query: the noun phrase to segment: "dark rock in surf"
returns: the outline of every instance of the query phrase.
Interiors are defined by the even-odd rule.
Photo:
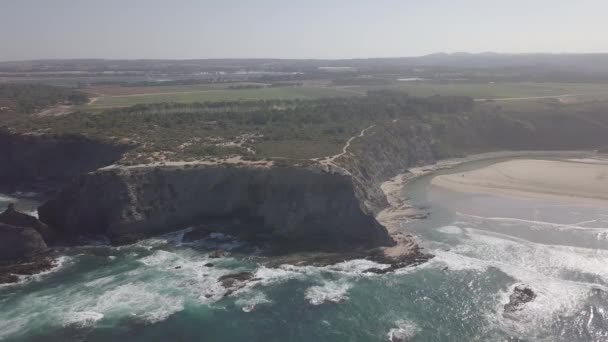
[[[14,274],[6,273],[7,274],[0,273],[0,284],[6,284],[17,283],[19,280],[18,276]]]
[[[19,227],[0,223],[0,261],[4,261],[19,260],[32,257],[44,252],[48,249],[47,245],[40,234],[35,229],[27,227]]]
[[[17,226],[4,223],[0,223],[0,284],[12,283],[16,283],[19,279],[18,275],[33,275],[50,269],[55,266],[55,261],[43,255],[49,250],[40,232],[36,228],[41,229],[48,228],[33,217],[18,212],[14,210],[14,206],[10,205],[4,213],[0,214],[3,221],[21,224],[25,226]]]
[[[47,225],[42,222],[35,217],[20,212],[16,210],[14,205],[15,204],[11,203],[4,212],[0,213],[0,222],[8,225],[20,227],[25,227],[35,229],[42,237],[46,243],[50,243],[54,240],[56,235],[54,231]]]
[[[537,295],[531,288],[526,285],[519,285],[514,288],[512,295],[511,293],[508,303],[504,305],[504,309],[505,313],[509,313],[521,310],[526,303],[530,302],[535,299]]]
[[[364,271],[364,273],[365,273],[384,274],[393,272],[396,270],[391,266],[383,269],[379,268],[370,268]]]
[[[221,249],[217,249],[217,250],[212,251],[209,255],[210,258],[215,258],[213,259],[221,258],[229,256],[229,252],[226,251]]]
[[[245,282],[252,279],[254,275],[250,272],[240,272],[238,273],[230,274],[222,276],[217,280],[222,284],[222,286],[228,289],[235,287],[239,288],[244,286]]]

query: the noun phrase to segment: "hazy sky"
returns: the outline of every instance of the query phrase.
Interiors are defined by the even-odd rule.
[[[436,52],[481,51],[512,52],[608,52],[608,0],[263,0],[0,0],[0,60],[13,60],[47,58],[170,58],[174,59],[239,57],[318,58],[390,57],[421,55]]]

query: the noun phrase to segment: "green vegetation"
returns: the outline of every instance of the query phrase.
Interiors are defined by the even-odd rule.
[[[440,115],[471,111],[473,104],[472,99],[464,97],[447,97],[413,98],[398,92],[373,92],[364,97],[349,97],[308,100],[286,100],[181,104],[149,104],[111,110],[96,114],[81,112],[55,117],[31,117],[26,120],[19,117],[7,123],[9,127],[22,131],[41,131],[61,134],[78,133],[99,139],[127,139],[139,145],[128,157],[133,162],[142,162],[166,160],[189,160],[207,157],[226,157],[232,155],[247,155],[251,159],[282,157],[293,159],[305,159],[328,156],[339,153],[346,140],[372,124],[400,119],[413,119],[423,117],[429,113]]]
[[[436,136],[451,138],[435,142],[434,148],[437,156],[453,156],[463,152],[462,146],[469,149],[484,146],[483,141],[499,138],[497,146],[511,147],[511,140],[503,130],[510,125],[516,132],[526,125],[534,127],[536,120],[569,122],[576,117],[572,124],[602,127],[608,127],[608,122],[602,115],[606,103],[599,101],[564,101],[554,98],[525,101],[481,101],[475,103],[471,97],[457,96],[433,96],[426,98],[408,96],[404,89],[369,91],[367,96],[361,96],[351,87],[346,88],[303,85],[288,87],[270,87],[250,89],[215,89],[206,91],[150,94],[146,95],[103,97],[92,106],[87,105],[75,106],[72,114],[50,115],[4,115],[0,126],[23,132],[67,134],[82,134],[95,139],[129,142],[138,146],[127,154],[124,163],[136,163],[223,158],[238,155],[250,160],[271,158],[280,163],[296,160],[300,163],[306,160],[339,154],[346,141],[371,125],[392,125],[396,120],[403,124],[413,122],[426,124],[436,132]],[[487,89],[500,92],[510,89],[509,97],[551,96],[549,94],[584,93],[601,93],[603,86],[586,84],[547,84],[518,84],[523,90],[516,89],[514,84],[493,85]],[[31,88],[24,88],[34,109],[69,99],[70,89],[60,88],[62,96],[48,101],[44,91],[42,98]],[[140,102],[149,96],[151,100],[144,104],[106,109],[96,106],[104,101],[122,101],[122,105]],[[431,86],[436,88],[418,88],[431,93],[438,89],[448,93],[453,85],[414,83],[406,86],[416,87]],[[486,125],[489,137],[471,137],[470,126],[479,124]],[[459,84],[458,91],[479,92],[486,88],[472,84]],[[556,136],[584,140],[580,137],[574,137],[566,130]],[[109,91],[135,91],[130,86]],[[501,122],[502,127],[493,127],[494,122]],[[150,88],[154,92],[164,87]],[[162,100],[169,102],[155,103]]]
[[[383,88],[387,88],[392,90],[405,92],[411,96],[420,96],[424,97],[436,95],[449,96],[469,96],[478,99],[518,98],[525,97],[554,96],[568,94],[596,94],[608,97],[608,84],[580,83],[536,83],[532,82],[510,83],[473,83],[461,81],[448,82],[450,83],[428,82],[399,82],[397,85],[377,87],[355,87],[349,88],[354,90],[363,91]]]
[[[135,94],[133,95],[105,96],[101,97],[94,103],[85,107],[89,108],[101,108],[126,107],[138,104],[148,104],[172,102],[177,103],[211,102],[224,101],[241,101],[281,99],[299,99],[362,95],[355,92],[333,88],[300,86],[296,87],[277,87],[233,89],[221,89],[189,90],[183,86],[179,91],[174,91],[170,89],[165,93],[152,93],[139,95]]]
[[[431,82],[390,82],[385,79],[373,78],[345,78],[335,80],[330,84],[322,82],[314,83],[286,83],[268,84],[243,82],[239,83],[205,84],[144,87],[119,87],[93,88],[87,91],[102,94],[96,101],[80,108],[84,110],[127,107],[139,104],[170,103],[182,103],[229,101],[311,99],[329,97],[364,96],[368,91],[389,90],[402,92],[411,96],[426,97],[435,95],[448,96],[467,96],[479,99],[491,99],[554,96],[569,94],[591,96],[603,99],[608,98],[608,84],[574,83],[534,83],[530,82],[514,83],[475,83],[456,81],[447,83]]]
[[[76,91],[72,89],[45,85],[33,84],[0,84],[0,106],[2,109],[0,112],[7,111],[12,111],[20,113],[32,113],[61,103],[70,104],[82,104],[88,102],[88,98],[86,94]]]

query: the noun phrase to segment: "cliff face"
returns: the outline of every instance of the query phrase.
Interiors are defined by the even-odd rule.
[[[376,222],[373,216],[363,210],[355,193],[351,176],[334,173],[326,173],[316,169],[290,168],[262,168],[207,166],[198,168],[175,168],[169,167],[102,170],[84,175],[64,189],[57,197],[39,208],[40,219],[68,235],[106,234],[115,241],[124,242],[185,227],[192,224],[202,224],[218,219],[237,219],[244,223],[241,228],[250,230],[255,234],[267,234],[273,237],[311,245],[328,244],[341,248],[386,245],[393,243],[385,228]]]
[[[368,212],[375,214],[388,205],[386,198],[380,187],[382,183],[402,173],[406,172],[408,168],[419,165],[432,164],[435,160],[432,148],[433,139],[430,125],[423,124],[406,121],[396,121],[376,126],[367,131],[365,135],[354,141],[351,145],[351,151],[335,161],[352,174],[357,196]]]
[[[379,123],[352,140],[346,152],[333,162],[340,167],[327,172],[317,168],[286,167],[282,168],[206,166],[194,167],[144,167],[100,170],[82,175],[63,189],[61,193],[39,209],[39,217],[65,237],[105,234],[118,243],[129,242],[145,237],[220,219],[239,220],[239,230],[308,245],[312,249],[324,244],[340,248],[386,246],[394,243],[384,227],[375,220],[374,215],[387,206],[387,201],[380,187],[382,183],[414,166],[433,163],[436,158],[452,157],[471,151],[484,151],[502,149],[554,149],[585,148],[608,145],[608,128],[578,116],[506,116],[495,114],[472,114],[468,115],[445,115],[423,120],[418,118]],[[67,157],[63,159],[70,175],[107,163],[116,152],[108,152],[107,157],[73,165]],[[58,175],[63,163],[38,171]],[[37,173],[32,167],[26,167],[23,172],[30,176]],[[32,147],[32,155],[38,158],[42,155]]]
[[[61,136],[32,134],[15,134],[0,129],[0,179],[1,185],[15,185],[23,182],[44,181],[66,181],[85,172],[91,171],[103,166],[111,164],[120,159],[123,153],[131,147],[127,145],[101,143],[79,135],[65,135]]]

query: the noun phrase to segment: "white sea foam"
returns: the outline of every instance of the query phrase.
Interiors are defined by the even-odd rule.
[[[254,310],[258,305],[264,304],[271,303],[264,293],[258,291],[252,292],[244,295],[240,298],[235,301],[236,305],[241,307],[244,312],[250,312]]]
[[[439,231],[446,234],[451,234],[455,235],[462,234],[463,232],[463,231],[460,227],[454,226],[445,226],[438,229],[438,231]]]
[[[525,271],[550,277],[560,278],[564,271],[574,271],[587,273],[600,277],[604,282],[608,282],[608,270],[605,266],[608,262],[608,250],[602,250],[565,246],[545,245],[496,233],[492,233],[468,228],[470,238],[453,249],[454,253],[465,255],[492,263],[516,277]]]
[[[0,319],[0,340],[4,341],[9,339],[8,338],[23,331],[27,326],[31,319],[35,318],[35,314],[30,316],[24,316],[13,318]]]
[[[37,209],[33,209],[35,210],[25,211],[25,213],[33,217],[38,218],[39,218],[38,214],[38,210]]]
[[[71,312],[65,315],[63,319],[63,326],[76,326],[81,328],[91,326],[104,317],[104,315],[98,312],[88,311],[82,311],[78,312]]]
[[[499,269],[514,278],[529,285],[537,295],[534,300],[524,305],[522,309],[503,317],[503,306],[508,302],[514,286],[498,294],[497,306],[493,312],[488,315],[506,331],[510,331],[516,336],[536,336],[540,329],[550,330],[555,323],[556,317],[573,314],[579,311],[589,296],[593,288],[608,289],[605,285],[608,281],[608,270],[605,266],[608,262],[608,251],[574,247],[539,244],[505,235],[466,227],[466,238],[461,239],[459,244],[449,251],[439,250],[431,252],[437,256],[431,263],[448,266],[450,270],[468,270],[485,271],[491,266]],[[565,275],[573,272],[590,275],[589,279],[598,279],[600,283],[569,280]]]
[[[105,315],[126,315],[140,318],[151,323],[161,321],[173,314],[184,309],[184,300],[181,296],[164,294],[157,290],[141,283],[128,283],[114,288],[103,293],[97,300],[95,305],[90,311],[103,313]]]
[[[586,227],[581,224],[586,224],[597,220],[592,220],[581,222],[577,224],[565,224],[534,220],[530,220],[517,218],[501,217],[485,217],[460,213],[456,213],[461,217],[471,220],[467,223],[476,223],[489,221],[507,224],[525,224],[532,227],[539,226],[547,227],[557,231],[564,230],[575,230],[608,231],[608,228],[604,227]],[[465,222],[461,221],[459,222],[463,223]]]
[[[162,265],[168,267],[166,268],[173,266],[181,260],[177,254],[169,252],[162,250],[157,250],[152,254],[143,258],[139,259],[140,262],[148,266],[155,266]]]
[[[91,281],[89,281],[83,284],[83,286],[94,288],[96,288],[110,284],[115,281],[116,281],[116,276],[106,276],[108,277],[103,277],[95,279]]]
[[[34,280],[35,281],[39,281],[43,279],[48,275],[56,272],[64,268],[73,262],[73,258],[68,256],[62,256],[55,258],[54,262],[55,266],[54,266],[48,270],[29,276],[21,276],[20,278],[26,281]]]
[[[0,201],[7,202],[12,202],[17,200],[17,199],[8,195],[2,194],[0,194]]]
[[[387,336],[389,342],[405,341],[411,338],[417,334],[419,330],[418,326],[414,323],[410,321],[404,320],[400,320],[395,323],[397,327],[390,330]]]
[[[363,259],[356,259],[352,260],[346,261],[332,265],[329,265],[322,268],[323,270],[342,273],[350,275],[354,275],[359,276],[364,274],[369,275],[365,271],[371,268],[377,268],[382,269],[390,267],[389,265],[381,264],[369,260]]]
[[[352,284],[342,281],[338,282],[330,281],[325,281],[322,285],[318,286],[313,286],[307,289],[305,294],[305,298],[313,305],[319,305],[328,302],[337,303],[345,301],[349,298],[347,295],[348,291],[352,286]]]

